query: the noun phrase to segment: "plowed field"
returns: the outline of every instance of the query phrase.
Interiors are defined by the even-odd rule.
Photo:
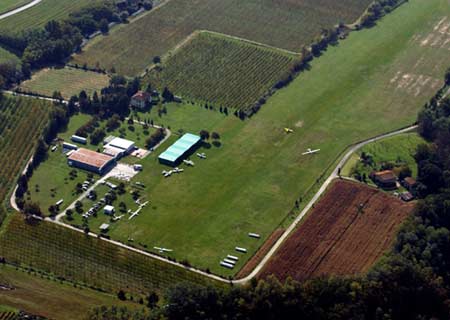
[[[361,184],[344,181],[337,181],[333,185],[319,202],[303,223],[284,244],[269,262],[262,272],[262,278],[271,274],[276,275],[280,280],[284,280],[289,276],[297,280],[304,280],[315,276],[326,275],[345,275],[366,272],[381,255],[391,246],[399,226],[410,213],[414,207],[412,203],[407,204],[385,193]]]

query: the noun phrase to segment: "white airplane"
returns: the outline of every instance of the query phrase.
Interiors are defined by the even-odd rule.
[[[302,155],[308,155],[312,154],[317,153],[321,150],[319,149],[312,150],[311,148],[308,148],[306,152],[302,153]]]
[[[173,172],[171,171],[167,172],[164,174],[164,178],[165,176],[166,178],[171,176]]]
[[[290,134],[288,133],[293,133],[294,132],[293,129],[288,128],[284,128],[285,133]]]
[[[206,154],[204,153],[197,153],[197,156],[202,159],[206,159]]]
[[[189,160],[183,160],[184,163],[190,166],[194,166],[195,165],[193,161]]]
[[[168,252],[172,252],[173,250],[165,248],[157,247],[155,247],[153,248],[157,250],[161,253]]]
[[[184,171],[184,169],[181,169],[177,167],[173,170],[175,173],[180,173]]]

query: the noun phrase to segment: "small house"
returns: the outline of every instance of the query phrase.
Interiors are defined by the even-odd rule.
[[[375,172],[371,173],[370,178],[380,187],[384,189],[396,189],[397,187],[397,178],[393,171],[391,170],[385,170],[383,171]]]
[[[407,177],[403,180],[402,184],[408,191],[412,192],[415,187],[417,183],[415,179],[411,177]]]
[[[132,97],[130,103],[131,106],[139,109],[143,109],[148,105],[146,104],[151,103],[152,99],[151,95],[148,93],[144,91],[139,91],[134,95]]]
[[[113,215],[115,213],[115,209],[114,206],[108,205],[107,204],[104,208],[104,213],[108,215]]]
[[[414,196],[409,192],[403,192],[400,196],[401,199],[406,202],[412,201],[414,198]]]

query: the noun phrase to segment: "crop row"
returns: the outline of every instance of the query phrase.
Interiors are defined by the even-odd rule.
[[[43,128],[49,120],[48,116],[49,110],[47,103],[34,100],[11,98],[3,98],[0,103],[0,150],[3,150],[0,154],[0,202],[3,201],[7,193],[12,187],[19,173],[36,145],[37,140]]]
[[[144,255],[133,252],[98,239],[90,237],[78,232],[46,222],[29,224],[20,215],[16,213],[6,227],[6,232],[0,236],[0,253],[9,263],[24,264],[54,274],[74,282],[83,283],[93,287],[113,292],[121,289],[133,292],[146,292],[146,290],[162,290],[174,284],[182,282],[189,282],[201,284],[213,284],[209,279],[180,267],[174,266]]]
[[[214,105],[239,109],[246,109],[253,104],[287,74],[292,67],[295,59],[294,55],[232,39],[205,33],[201,33],[185,46],[178,51],[163,64],[161,71],[154,71],[150,76],[150,81],[161,87],[167,87],[177,94],[189,99],[209,102]]]

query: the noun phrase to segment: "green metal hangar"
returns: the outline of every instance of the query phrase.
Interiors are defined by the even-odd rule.
[[[200,144],[201,139],[199,136],[188,133],[186,133],[166,150],[162,153],[158,157],[160,163],[165,164],[171,166],[175,166],[181,162],[185,156],[186,156],[195,148]]]

